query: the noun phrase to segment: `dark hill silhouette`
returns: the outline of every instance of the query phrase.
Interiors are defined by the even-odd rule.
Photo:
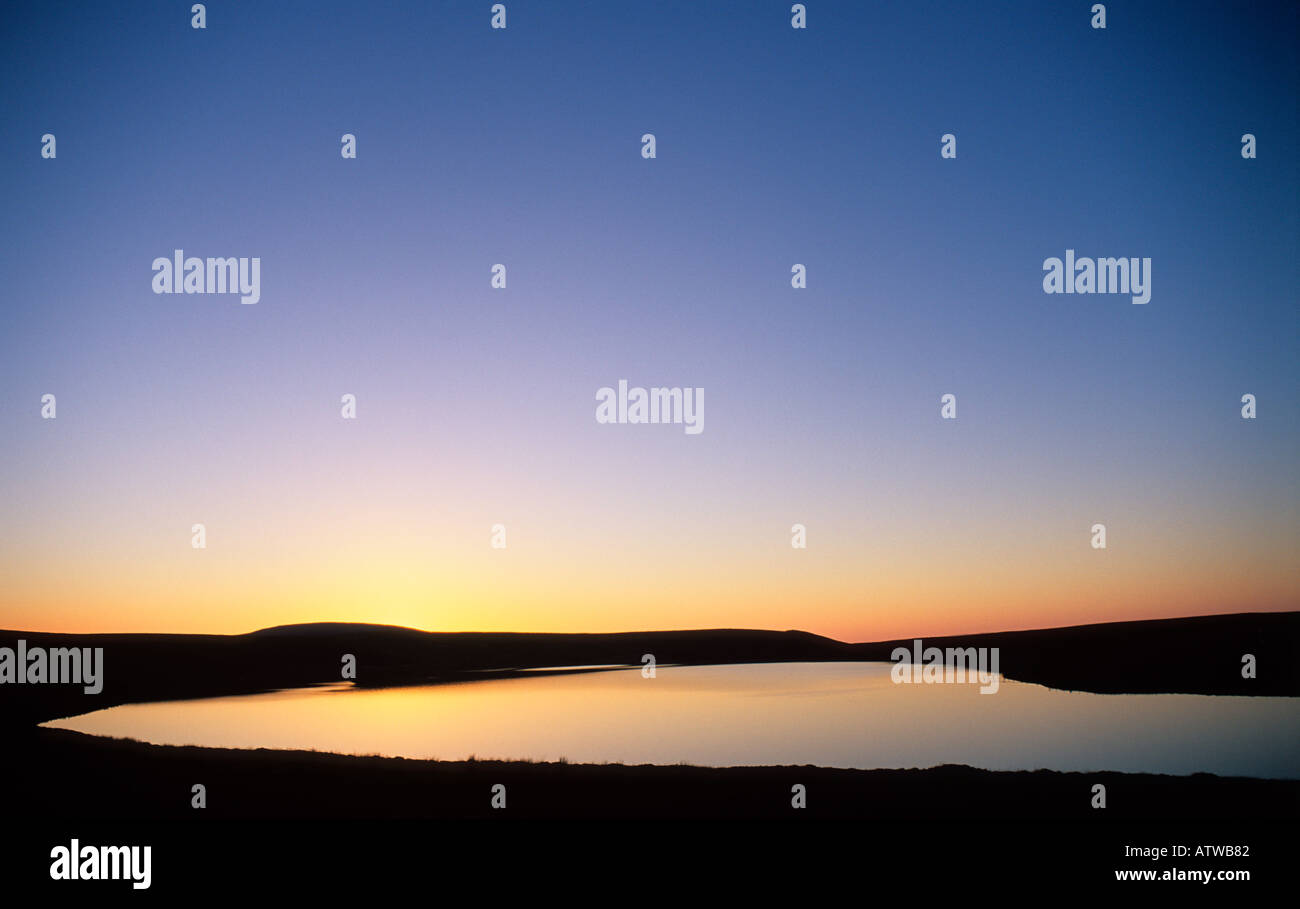
[[[337,623],[276,626],[243,635],[109,634],[82,635],[0,630],[0,646],[12,647],[22,638],[31,647],[103,647],[105,652],[103,693],[86,696],[78,686],[0,684],[0,723],[27,725],[123,703],[229,695],[339,681],[343,653],[357,657],[359,686],[422,684],[499,676],[545,667],[640,666],[642,654],[653,654],[659,666],[802,661],[889,661],[895,646],[911,647],[911,639],[852,645],[805,632],[726,629],[598,634],[428,632],[396,626]],[[1172,692],[1245,695],[1300,695],[1300,612],[1224,615],[923,639],[926,646],[1000,647],[1000,670],[1008,678],[1068,689],[1110,693]],[[1258,659],[1258,679],[1241,679],[1241,657],[1248,652]]]

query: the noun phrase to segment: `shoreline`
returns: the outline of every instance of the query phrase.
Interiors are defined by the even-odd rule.
[[[238,749],[156,745],[40,727],[13,736],[0,764],[8,779],[23,781],[10,799],[19,810],[38,809],[48,819],[176,820],[187,818],[314,820],[344,817],[458,819],[505,817],[555,819],[775,819],[795,816],[852,819],[900,819],[1063,820],[1102,823],[1112,820],[1217,820],[1294,818],[1300,805],[1300,780],[1113,772],[989,771],[956,764],[922,769],[855,770],[813,766],[703,767],[684,765],[581,764],[483,760],[441,761],[272,749]],[[791,804],[792,785],[805,786],[807,807],[796,811]],[[1108,805],[1101,811],[1091,805],[1094,785],[1105,785]],[[207,808],[191,808],[192,785],[205,786]],[[492,808],[493,786],[507,787],[506,808]]]
[[[0,648],[23,641],[26,648],[103,648],[102,692],[90,696],[78,686],[0,684],[0,728],[28,726],[122,704],[248,694],[341,681],[340,659],[353,655],[359,686],[386,687],[509,677],[550,667],[639,667],[644,654],[653,654],[658,665],[716,665],[788,662],[891,662],[894,649],[913,650],[913,639],[853,644],[796,631],[715,630],[597,634],[427,632],[390,626],[322,624],[280,627],[236,636],[141,634],[76,635],[0,630]],[[923,639],[926,647],[998,649],[1002,677],[1062,690],[1109,694],[1165,693],[1300,697],[1300,612],[1235,614]],[[1249,654],[1259,667],[1254,677],[1243,677],[1242,660]]]

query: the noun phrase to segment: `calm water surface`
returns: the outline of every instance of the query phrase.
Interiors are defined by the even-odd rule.
[[[360,690],[344,685],[195,701],[123,705],[46,725],[160,744],[284,748],[455,760],[466,757],[725,766],[803,764],[852,768],[906,768],[958,763],[989,769],[1098,770],[1300,778],[1300,699],[1158,695],[1100,695],[1059,691],[1003,679],[996,694],[981,695],[976,684],[893,684],[888,663],[790,663],[659,668],[657,679],[642,679],[639,668],[378,690]]]

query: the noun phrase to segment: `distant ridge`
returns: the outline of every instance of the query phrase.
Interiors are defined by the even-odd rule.
[[[421,630],[397,625],[362,623],[331,622],[276,625],[248,633],[251,636],[302,636],[360,631],[392,632],[414,634],[425,634],[430,633]]]
[[[360,669],[358,684],[369,686],[425,684],[507,675],[526,669],[563,666],[639,666],[643,654],[653,654],[659,666],[813,661],[889,661],[895,647],[911,647],[912,638],[853,645],[806,632],[733,629],[578,634],[558,633],[430,632],[398,626],[345,623],[313,623],[273,627],[239,635],[123,634],[76,635],[0,630],[0,647],[12,647],[21,638],[31,647],[104,647],[104,692],[92,697],[71,686],[0,684],[0,725],[31,724],[123,703],[231,695],[339,681],[342,655],[353,654]],[[1300,696],[1300,612],[1236,614],[1101,624],[1042,630],[924,638],[925,647],[999,647],[1001,671],[1007,678],[1065,689],[1110,693],[1175,693]],[[1258,678],[1242,679],[1240,667],[1245,653],[1256,657]]]

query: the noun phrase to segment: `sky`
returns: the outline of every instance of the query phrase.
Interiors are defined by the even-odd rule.
[[[1110,3],[1105,30],[1090,28],[1090,3],[809,3],[807,29],[790,28],[790,3],[628,2],[507,2],[507,29],[490,29],[490,3],[208,3],[206,29],[191,29],[189,3],[6,6],[0,21],[0,269],[0,628],[77,632],[241,632],[298,621],[375,621],[434,630],[603,631],[713,627],[795,628],[857,641],[1297,607],[1300,602],[1300,369],[1297,365],[1297,12],[1294,4]],[[178,248],[195,257],[260,257],[262,298],[152,293],[152,262]],[[628,384],[705,389],[704,427],[598,424],[596,391]],[[1043,261],[1077,255],[1151,258],[1152,297],[1044,294]],[[957,419],[940,418],[941,395],[956,395]],[[807,288],[791,288],[792,264],[807,266]],[[1093,524],[1107,525],[1107,549],[1091,547]],[[342,395],[356,395],[356,420],[340,416]],[[489,285],[495,263],[507,265],[507,288]],[[356,159],[340,156],[342,134],[356,136]],[[807,549],[791,547],[793,524],[807,527]],[[957,158],[940,157],[943,134],[956,136]],[[1258,418],[1241,419],[1246,393],[1257,396]],[[56,395],[57,418],[41,418],[44,394]],[[192,524],[206,525],[206,549],[192,547]],[[1257,158],[1240,155],[1245,132],[1256,135]],[[40,155],[45,133],[56,135],[57,158]],[[506,526],[506,548],[491,547],[493,524]],[[655,134],[656,158],[642,157],[643,134]]]

